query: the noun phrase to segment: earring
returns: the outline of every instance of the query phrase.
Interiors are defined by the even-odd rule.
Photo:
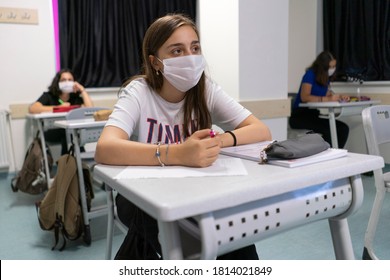
[[[159,76],[159,70],[156,70],[156,75]]]

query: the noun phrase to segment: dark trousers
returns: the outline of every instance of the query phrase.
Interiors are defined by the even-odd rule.
[[[307,129],[317,133],[321,134],[325,141],[332,145],[331,141],[331,137],[329,121],[328,119],[320,118],[319,115],[319,111],[315,109],[302,108],[298,108],[293,110],[289,119],[289,124],[291,128],[296,129]],[[349,133],[349,129],[348,125],[340,121],[336,120],[336,126],[338,142],[339,148],[343,148],[347,141]]]
[[[60,128],[58,129],[50,129],[46,131],[45,130],[44,136],[46,141],[52,143],[61,144],[61,155],[67,154],[68,152],[68,145],[66,137],[66,133],[65,129]],[[80,147],[80,152],[84,152],[85,150],[85,148],[84,147]]]
[[[122,196],[118,194],[116,198],[116,201],[118,216],[122,223],[126,225],[129,229],[131,224],[135,221],[140,221],[136,228],[140,230],[144,230],[147,239],[151,244],[153,248],[157,251],[159,255],[162,255],[161,247],[158,241],[158,225],[156,220],[138,208]],[[217,257],[218,260],[259,260],[257,253],[255,245],[251,245],[246,247],[245,247]],[[142,215],[142,217],[135,217],[135,215]]]
[[[50,129],[46,131],[45,130],[44,136],[46,141],[52,143],[61,144],[61,155],[67,154],[68,150],[67,144],[66,133],[65,129],[60,128],[58,129]]]

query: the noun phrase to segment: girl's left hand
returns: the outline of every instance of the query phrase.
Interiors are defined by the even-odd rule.
[[[84,91],[85,91],[85,89],[80,83],[76,82],[74,82],[74,87],[73,85],[74,92],[80,92],[80,93]]]

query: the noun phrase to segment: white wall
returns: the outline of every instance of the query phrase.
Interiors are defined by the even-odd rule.
[[[263,99],[286,98],[287,84],[285,80],[287,76],[288,39],[288,1],[256,0],[247,0],[243,1],[233,0],[200,0],[199,17],[199,25],[203,52],[208,62],[211,76],[232,96],[238,100],[254,100]],[[282,81],[279,86],[277,81]]]
[[[0,53],[1,60],[0,67],[0,74],[3,81],[0,85],[0,89],[2,97],[2,105],[8,108],[8,104],[15,103],[24,103],[34,101],[48,86],[55,70],[54,37],[53,32],[51,0],[38,0],[34,1],[24,0],[0,0],[0,7],[8,7],[37,9],[39,25],[17,24],[0,24],[0,32],[1,36]]]
[[[46,89],[55,73],[55,62],[53,26],[51,0],[38,0],[34,1],[26,0],[0,0],[0,7],[38,9],[38,25],[16,24],[0,24],[0,35],[1,39],[0,50],[0,74],[1,80],[0,87],[0,91],[2,102],[1,107],[8,110],[9,104],[33,102]],[[27,137],[29,129],[25,120],[16,120],[12,122],[13,136],[13,142],[18,169],[21,166],[28,141]]]
[[[278,0],[280,1],[266,0],[261,1],[255,0],[246,0],[244,1],[239,1],[239,53],[240,71],[239,75],[240,81],[240,100],[277,99],[287,99],[288,77],[288,34],[289,0]],[[274,140],[283,140],[287,138],[287,118],[263,119],[270,128]]]
[[[213,79],[220,83],[227,93],[237,100],[239,99],[239,59],[238,55],[239,51],[239,32],[238,23],[239,19],[238,8],[238,0],[198,0],[199,5],[198,22],[202,46],[202,51],[208,63],[208,67],[209,73]]]
[[[317,9],[318,1],[308,0],[289,0],[289,30],[288,34],[289,38],[288,42],[289,46],[288,51],[288,92],[296,93],[298,92],[301,80],[306,68],[313,62],[318,53],[317,46]]]
[[[279,1],[265,0],[247,0],[243,1],[233,0],[199,0],[199,25],[203,52],[208,62],[211,75],[225,90],[229,94],[239,101],[246,101],[272,99],[287,99],[288,37],[288,0]],[[276,118],[263,120],[270,128],[274,139],[286,139],[287,118]]]
[[[240,83],[240,100],[273,99],[283,99],[287,98],[288,40],[288,20],[289,14],[288,8],[289,4],[288,0],[278,0],[280,1],[266,0],[261,1],[255,0],[248,0],[244,1],[240,1],[239,12],[239,53],[240,71],[239,75]]]

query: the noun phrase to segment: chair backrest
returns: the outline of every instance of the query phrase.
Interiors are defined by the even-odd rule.
[[[80,108],[74,109],[70,111],[69,112],[66,117],[67,120],[83,119],[86,117],[92,117],[94,112],[101,110],[104,110],[109,108],[103,107],[84,107]]]
[[[367,107],[362,111],[362,115],[363,125],[367,143],[369,154],[381,156],[379,146],[382,144],[390,142],[390,105],[377,105],[375,106]]]
[[[66,116],[66,120],[77,120],[93,117],[94,112],[107,109],[109,109],[105,107],[83,107],[75,109],[74,109],[68,112]],[[80,136],[80,145],[84,145],[84,144],[93,142],[92,139],[95,139],[99,137],[101,132],[98,128],[99,133],[95,133],[91,132],[90,133],[84,131],[80,133],[79,138]],[[66,134],[67,143],[73,143],[71,134],[68,130]],[[95,156],[89,155],[87,155],[88,158],[92,158]],[[92,133],[93,137],[91,137],[91,133]]]

